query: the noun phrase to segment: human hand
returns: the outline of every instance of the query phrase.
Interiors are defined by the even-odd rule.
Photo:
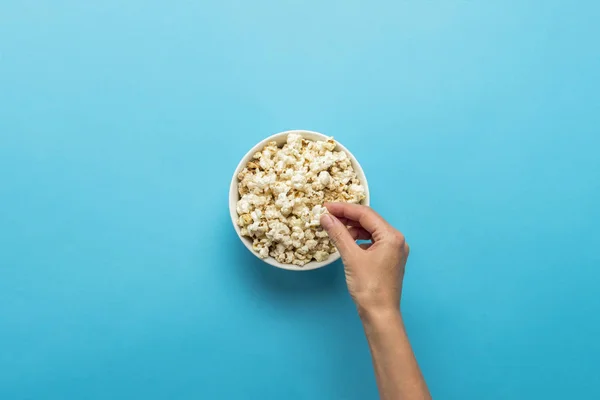
[[[409,248],[402,233],[395,229],[373,210],[366,206],[344,203],[330,203],[325,205],[329,212],[321,217],[321,224],[340,253],[343,261],[348,289],[361,315],[391,311],[398,312],[406,261],[409,253]],[[371,240],[371,243],[356,244],[356,240]]]
[[[374,369],[381,399],[432,399],[428,388],[415,358],[400,314],[399,305],[405,266],[409,252],[404,236],[369,207],[344,203],[325,204],[330,213],[321,216],[321,224],[340,253],[343,261],[348,289],[357,306],[362,320],[373,361]],[[371,240],[371,243],[357,245],[355,240]]]

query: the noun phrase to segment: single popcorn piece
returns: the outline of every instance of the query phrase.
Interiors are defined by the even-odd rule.
[[[276,142],[270,142],[260,151],[255,153],[252,159],[238,175],[238,192],[240,196],[236,206],[242,236],[249,237],[253,242],[252,248],[262,258],[272,257],[279,262],[296,265],[301,267],[313,260],[319,262],[327,260],[330,254],[337,251],[320,225],[320,217],[328,211],[323,205],[326,202],[341,202],[360,203],[365,197],[365,189],[357,177],[350,160],[345,152],[335,150],[336,144],[333,138],[323,141],[314,141],[306,139],[298,134],[289,134],[285,144],[279,148]]]
[[[329,253],[325,251],[322,251],[318,250],[320,251],[316,251],[313,256],[315,260],[319,262],[324,261],[329,257]]]
[[[327,213],[327,209],[324,207],[320,205],[315,205],[311,211],[311,218],[309,222],[307,222],[305,227],[308,228],[314,226],[320,226],[320,219],[323,214]]]
[[[267,258],[269,254],[269,250],[268,247],[265,246],[260,249],[258,253],[259,253],[260,258]]]

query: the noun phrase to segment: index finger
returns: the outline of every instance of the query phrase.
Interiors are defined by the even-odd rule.
[[[389,230],[393,228],[378,214],[374,210],[367,206],[347,203],[326,203],[325,205],[329,212],[337,217],[345,218],[349,220],[358,222],[360,225],[372,235],[374,240],[376,240]]]

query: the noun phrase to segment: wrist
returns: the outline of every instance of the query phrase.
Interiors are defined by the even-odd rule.
[[[391,332],[404,332],[404,326],[399,309],[389,309],[374,309],[364,310],[358,314],[360,314],[363,327],[368,340],[370,341],[387,334]]]
[[[389,321],[401,319],[401,314],[399,306],[365,306],[358,304],[358,313],[361,320],[363,324],[376,325],[388,323]]]

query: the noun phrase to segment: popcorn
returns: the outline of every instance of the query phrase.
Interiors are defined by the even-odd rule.
[[[324,261],[329,257],[329,253],[325,251],[319,251],[316,251],[313,256],[314,259],[319,262]]]
[[[320,218],[323,214],[327,213],[327,209],[324,207],[320,205],[315,205],[311,211],[311,218],[309,222],[307,222],[305,226],[306,228],[314,226],[320,226]]]
[[[269,254],[269,248],[267,247],[263,247],[259,250],[259,254],[260,258],[267,258]]]
[[[327,234],[320,226],[320,217],[328,211],[322,204],[326,202],[340,202],[360,203],[365,197],[365,189],[359,181],[346,153],[341,151],[335,151],[336,144],[333,138],[323,141],[314,141],[308,140],[297,134],[289,134],[285,143],[280,149],[275,142],[270,142],[260,151],[254,154],[252,159],[238,175],[240,197],[236,206],[241,234],[253,240],[253,249],[262,258],[272,257],[279,262],[301,266],[313,260],[324,261],[336,251]]]
[[[297,173],[292,176],[291,183],[293,188],[297,190],[303,190],[306,185],[306,177],[301,173]]]
[[[245,198],[245,194],[237,203],[237,207],[236,208],[238,215],[248,214],[249,213],[251,209],[251,205],[249,201]]]

